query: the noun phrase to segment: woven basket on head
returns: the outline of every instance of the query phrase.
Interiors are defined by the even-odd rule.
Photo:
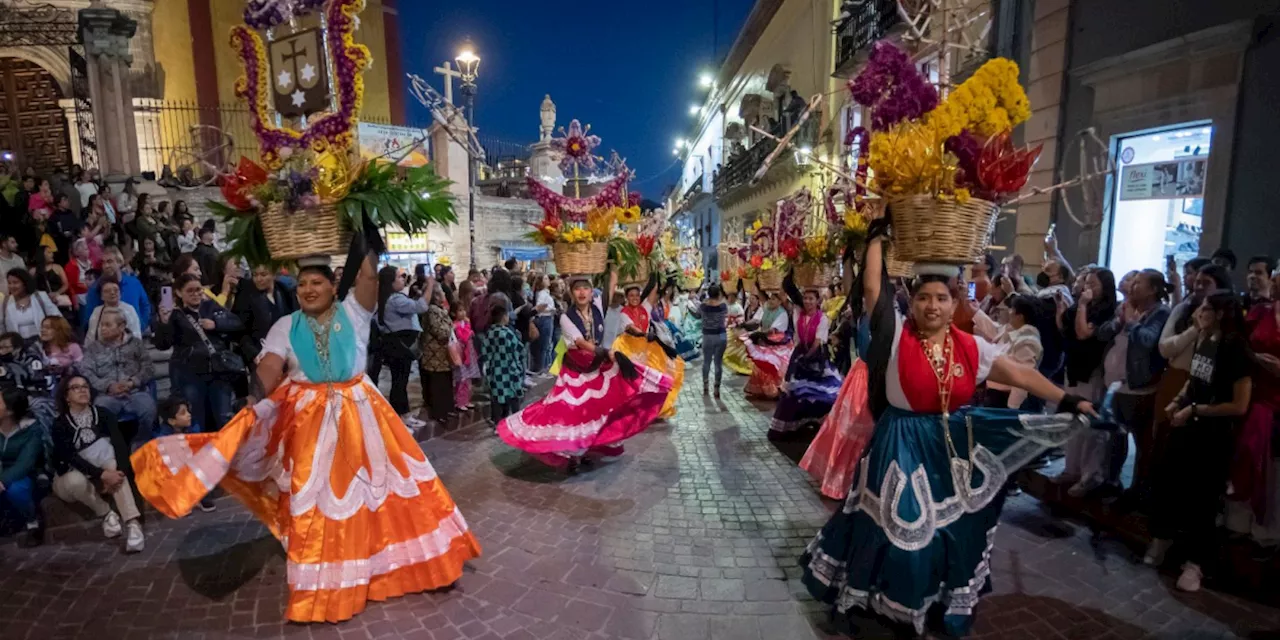
[[[585,274],[592,275],[602,273],[607,269],[608,249],[608,244],[600,242],[592,243],[554,243],[553,248],[554,262],[558,273],[573,274]]]
[[[808,289],[823,289],[827,287],[833,282],[835,275],[835,268],[829,265],[807,264],[802,264],[795,267],[794,276],[797,287],[803,290]]]
[[[721,278],[719,282],[723,292],[727,295],[735,295],[738,290],[738,277],[732,277],[727,280]]]
[[[702,281],[696,278],[682,275],[677,279],[677,283],[680,289],[685,290],[695,290],[701,287]]]
[[[891,245],[887,245],[889,249],[884,254],[885,266],[890,277],[904,277],[909,278],[914,276],[914,269],[912,263],[897,259],[895,248]]]
[[[650,266],[648,258],[641,257],[634,273],[626,277],[620,279],[620,284],[626,285],[639,284],[645,284],[649,280],[650,274]]]
[[[758,285],[761,290],[770,292],[780,290],[782,285],[783,277],[781,270],[776,269],[763,270],[758,273],[757,279]]]
[[[953,200],[940,200],[929,194],[914,194],[891,198],[889,205],[893,218],[893,232],[898,259],[905,261],[963,265],[974,263],[982,259],[992,233],[999,208],[995,203],[973,197],[963,204]]]
[[[282,202],[273,203],[260,215],[263,232],[272,258],[279,260],[291,260],[312,255],[331,255],[344,254],[348,251],[351,240],[351,232],[342,225],[337,205],[333,203],[323,204],[314,208],[291,211]]]

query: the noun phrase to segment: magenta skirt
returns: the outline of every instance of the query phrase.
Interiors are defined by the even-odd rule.
[[[498,423],[497,432],[500,438],[509,445],[557,466],[560,461],[592,449],[615,452],[611,447],[645,430],[655,421],[672,386],[672,379],[660,371],[636,365],[636,377],[627,377],[617,362],[605,361],[597,370],[578,371],[566,361],[554,386],[547,396]],[[592,357],[578,350],[570,350],[565,356],[581,369],[590,364]]]

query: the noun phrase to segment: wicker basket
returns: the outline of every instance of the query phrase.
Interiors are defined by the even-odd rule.
[[[762,290],[767,292],[778,291],[782,288],[783,275],[780,269],[761,270],[757,277],[758,286]]]
[[[557,243],[553,245],[554,262],[558,273],[565,274],[573,274],[592,275],[602,273],[607,269],[608,253],[608,244],[601,242],[595,243]]]
[[[683,290],[696,290],[700,288],[702,284],[702,280],[692,277],[681,275],[677,280],[678,287]]]
[[[835,275],[835,268],[829,265],[803,264],[795,266],[794,275],[797,287],[803,290],[808,289],[825,289],[833,282]]]
[[[639,284],[646,284],[649,279],[651,271],[648,258],[642,257],[634,274],[625,278],[620,278],[620,284],[626,285]]]
[[[341,224],[340,215],[336,204],[324,204],[312,209],[289,211],[284,204],[277,202],[270,205],[260,216],[263,232],[272,258],[279,260],[294,260],[305,256],[344,254],[348,251],[352,233]]]
[[[896,250],[892,245],[888,245],[888,249],[884,256],[885,266],[890,277],[904,277],[909,278],[914,276],[914,272],[913,263],[904,261],[897,259]]]
[[[995,203],[973,197],[963,204],[953,200],[940,200],[925,193],[892,198],[889,205],[893,218],[893,231],[898,259],[910,262],[925,262],[961,265],[974,263],[982,259],[992,233],[999,208]]]
[[[738,278],[730,278],[728,281],[721,278],[719,283],[723,292],[727,295],[735,295],[738,291]]]

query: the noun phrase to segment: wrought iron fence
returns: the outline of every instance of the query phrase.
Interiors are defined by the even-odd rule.
[[[867,0],[859,3],[845,2],[843,7],[849,14],[836,28],[837,52],[835,67],[837,71],[843,70],[858,54],[868,50],[873,43],[883,38],[901,21],[897,8],[897,0]]]
[[[481,135],[476,137],[485,153],[485,163],[491,167],[495,167],[500,163],[505,163],[515,160],[526,160],[530,157],[529,143],[520,143],[502,139],[492,136]]]
[[[239,104],[221,104],[217,106],[202,106],[190,101],[137,100],[135,107],[141,171],[154,173],[157,179],[190,186],[207,183],[215,178],[218,172],[237,162],[241,156],[256,160],[261,154],[252,124],[252,116],[247,106]]]
[[[771,138],[761,138],[749,148],[732,157],[719,173],[715,175],[714,188],[714,194],[717,199],[724,197],[730,190],[749,183],[768,155],[776,149],[778,143]]]

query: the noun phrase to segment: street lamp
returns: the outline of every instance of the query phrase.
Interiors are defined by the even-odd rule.
[[[463,97],[467,111],[466,118],[469,129],[474,130],[474,106],[477,86],[476,82],[480,59],[475,53],[473,45],[469,37],[455,58],[461,76]],[[471,268],[477,268],[475,206],[476,178],[476,156],[469,152],[468,171],[469,192],[468,198],[469,238],[470,264]]]

